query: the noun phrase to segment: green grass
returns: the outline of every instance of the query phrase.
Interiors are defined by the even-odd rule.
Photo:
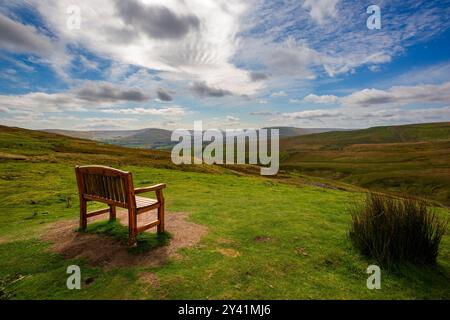
[[[382,271],[382,290],[374,291],[366,289],[366,267],[374,262],[353,250],[348,235],[351,219],[347,211],[349,204],[364,199],[364,193],[335,190],[305,185],[289,185],[274,179],[241,175],[225,169],[191,169],[176,170],[164,167],[158,159],[154,163],[141,161],[147,155],[144,151],[130,164],[125,165],[124,155],[115,155],[116,147],[90,145],[88,152],[79,151],[78,140],[65,140],[65,155],[50,150],[46,141],[39,145],[41,138],[36,138],[27,151],[20,150],[12,140],[21,141],[14,134],[8,138],[0,134],[1,143],[11,145],[11,149],[0,147],[1,152],[13,154],[35,153],[40,149],[45,150],[43,160],[32,156],[25,160],[1,159],[0,167],[0,297],[16,299],[296,299],[450,299],[450,239],[448,231],[443,238],[437,266],[422,268],[407,265],[394,272]],[[179,250],[183,259],[172,259],[164,266],[152,268],[132,267],[105,271],[91,266],[84,260],[66,259],[47,250],[49,245],[41,240],[41,236],[52,223],[66,219],[78,219],[78,201],[73,164],[95,163],[98,159],[133,172],[136,187],[161,182],[168,183],[165,192],[168,215],[177,212],[188,212],[192,222],[206,226],[208,230],[198,247]],[[81,265],[83,283],[81,291],[66,289],[66,267],[72,264]],[[124,229],[108,222],[90,227],[92,232],[105,232],[120,239],[124,237]],[[139,273],[146,271],[155,273],[161,285],[157,288],[150,288],[140,280]],[[236,258],[221,254],[220,249],[231,249],[240,254]],[[437,208],[438,214],[445,218],[450,215],[447,209]],[[265,242],[259,242],[254,239],[261,236],[271,238]],[[67,206],[67,196],[73,197],[72,207]],[[53,157],[53,162],[48,161],[47,157]]]
[[[444,122],[442,123],[433,123],[417,124],[397,126],[374,127],[367,129],[348,131],[335,131],[302,136],[300,143],[312,145],[326,145],[328,149],[336,149],[355,144],[369,144],[392,143],[415,142],[450,140],[450,122]],[[295,144],[299,141],[298,137],[286,138],[286,144]]]
[[[281,142],[281,169],[289,173],[295,172],[306,175],[330,179],[378,191],[405,194],[436,201],[450,207],[450,123],[439,123],[391,127],[380,127],[348,132],[331,132],[284,139]]]

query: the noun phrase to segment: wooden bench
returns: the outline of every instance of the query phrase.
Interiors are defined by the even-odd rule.
[[[75,168],[80,200],[80,228],[84,231],[87,227],[87,219],[102,214],[109,214],[111,220],[116,219],[116,207],[119,207],[128,209],[128,223],[129,233],[128,246],[135,246],[137,234],[153,227],[157,226],[158,233],[164,232],[164,204],[163,189],[167,186],[164,184],[159,184],[149,187],[135,189],[133,185],[132,173],[102,166],[77,166]],[[157,219],[149,224],[138,227],[137,220],[139,214],[157,209]],[[87,201],[94,201],[107,204],[109,208],[87,213]],[[143,197],[136,195],[148,192],[155,192],[157,200]]]

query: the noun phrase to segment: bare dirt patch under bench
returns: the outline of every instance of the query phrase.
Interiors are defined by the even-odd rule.
[[[143,267],[151,267],[160,266],[166,263],[170,257],[181,258],[176,250],[183,248],[194,247],[201,239],[207,230],[205,226],[200,225],[187,221],[188,214],[184,213],[167,213],[165,219],[166,230],[172,235],[169,245],[156,248],[144,253],[136,254],[130,253],[125,245],[119,241],[111,237],[97,234],[75,232],[78,225],[78,220],[69,220],[56,222],[49,227],[44,233],[43,240],[51,243],[49,250],[61,254],[66,258],[83,258],[87,259],[88,263],[95,266],[100,266],[106,269],[112,269],[120,267],[138,266]],[[157,214],[153,212],[138,216],[138,224],[143,225],[155,220]],[[128,219],[128,215],[126,211],[117,211],[117,217],[121,224],[127,225]],[[107,216],[93,217],[89,221],[90,223],[101,220],[105,220]],[[147,232],[156,232],[156,228],[146,231]]]

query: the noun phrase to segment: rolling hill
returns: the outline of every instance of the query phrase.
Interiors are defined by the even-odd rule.
[[[154,149],[168,149],[176,143],[171,142],[171,135],[172,131],[161,129],[156,129],[152,128],[150,129],[146,129],[140,130],[131,135],[125,136],[119,138],[109,139],[102,140],[107,143],[129,147],[135,148]]]
[[[285,149],[295,149],[299,146],[304,145],[319,145],[323,148],[329,149],[340,148],[351,145],[360,144],[400,143],[409,142],[437,141],[450,139],[450,122],[444,123],[432,123],[395,126],[374,127],[367,129],[347,131],[335,131],[306,135],[301,138],[295,137],[288,138],[283,141],[283,145]]]
[[[333,181],[347,185],[353,185],[364,188],[410,195],[438,201],[442,204],[450,206],[450,123],[429,123],[409,125],[377,127],[359,130],[322,132],[313,134],[305,134],[310,130],[329,130],[327,129],[304,129],[288,127],[278,127],[281,136],[280,147],[280,176],[284,181],[303,184],[305,180],[312,179],[312,184],[321,185],[332,185]],[[97,132],[97,135],[109,143],[140,148],[151,148],[156,145],[163,149],[171,146],[161,141],[170,141],[170,131],[155,129],[147,129],[134,132]],[[234,171],[246,174],[258,174],[259,170],[250,166],[228,166]],[[171,165],[168,154],[166,156],[167,167]],[[143,145],[143,141],[152,141],[153,144]],[[326,180],[317,183],[317,178]],[[129,136],[117,137],[121,134]],[[115,135],[114,139],[107,140]],[[291,134],[301,134],[296,136]]]
[[[135,149],[112,145],[101,142],[85,139],[75,138],[48,132],[38,131],[4,126],[0,126],[0,162],[10,161],[12,160],[27,163],[41,162],[58,163],[63,163],[72,166],[78,164],[95,164],[112,166],[135,165],[193,171],[208,172],[217,172],[221,170],[219,167],[214,167],[203,165],[175,165],[172,163],[170,153],[162,150],[155,150]]]
[[[298,172],[307,175],[332,179],[376,190],[403,193],[436,200],[450,206],[450,123],[431,123],[402,126],[378,127],[348,132],[330,132],[282,139],[280,143],[281,153],[281,168],[289,172]]]
[[[300,136],[313,134],[318,133],[343,131],[350,131],[346,129],[328,128],[308,128],[286,127],[267,127],[263,129],[278,129],[279,131],[280,138]]]
[[[361,201],[365,194],[307,185],[295,185],[281,182],[288,179],[265,178],[258,175],[245,175],[217,166],[175,166],[170,163],[168,151],[137,150],[54,134],[16,128],[0,127],[0,256],[0,299],[271,299],[449,299],[448,283],[450,278],[450,236],[444,235],[436,268],[405,267],[395,272],[383,271],[383,290],[367,290],[367,266],[374,262],[353,250],[347,234],[351,218],[348,209],[349,204]],[[122,250],[108,244],[115,241],[111,234],[82,234],[75,231],[79,214],[79,207],[74,170],[75,164],[104,164],[133,172],[135,188],[165,181],[167,188],[164,192],[167,206],[166,223],[169,233],[187,216],[189,227],[174,234],[174,238],[193,233],[192,224],[205,231],[198,244],[176,250],[174,256],[166,254],[167,263],[152,265],[141,264],[153,258],[151,253],[134,254],[125,252],[120,263],[112,264],[111,259],[82,258],[76,255],[89,250],[80,246],[80,239],[91,239],[91,250]],[[67,290],[67,268],[77,264],[82,270],[82,290]],[[448,218],[448,210],[435,208],[441,217]],[[109,226],[109,221],[91,225],[100,229]],[[64,243],[63,249],[54,251]],[[149,233],[153,240],[157,235]]]
[[[171,142],[171,135],[172,131],[163,129],[151,128],[146,129],[136,130],[122,130],[100,131],[83,131],[51,129],[44,130],[42,131],[78,138],[94,140],[116,145],[134,148],[153,149],[170,149],[176,142]],[[337,130],[339,129],[300,128],[290,127],[273,127],[265,129],[279,129],[280,133],[280,137],[289,137],[305,135],[315,133],[319,133]]]
[[[86,131],[65,130],[53,129],[48,129],[43,131],[67,136],[77,138],[88,139],[123,146],[151,149],[157,149],[166,148],[171,145],[170,137],[171,135],[171,131],[162,129],[147,128],[149,129],[132,130]]]

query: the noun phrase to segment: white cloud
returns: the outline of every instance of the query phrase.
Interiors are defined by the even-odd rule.
[[[136,128],[136,124],[139,120],[132,118],[122,118],[118,119],[114,118],[88,118],[83,120],[83,123],[75,126],[74,129],[81,130],[122,130],[132,128]]]
[[[450,81],[442,84],[436,85],[401,86],[395,86],[387,90],[369,89],[358,91],[340,99],[343,105],[358,107],[364,107],[390,105],[404,105],[418,103],[450,103]]]
[[[413,104],[446,103],[450,103],[450,82],[446,82],[438,85],[428,84],[413,86],[394,86],[386,90],[368,88],[354,92],[351,94],[343,97],[339,97],[332,95],[320,95],[310,94],[304,97],[303,101],[311,103],[322,104],[340,104],[344,106],[355,107],[395,106],[403,106]]]
[[[394,86],[386,90],[374,89],[364,89],[342,97],[331,95],[321,95],[309,94],[301,101],[329,105],[340,105],[338,107],[290,112],[254,112],[250,115],[265,116],[270,116],[273,123],[286,125],[332,127],[345,127],[349,128],[408,123],[418,123],[442,121],[450,121],[450,107],[444,105],[450,104],[450,81],[442,84],[431,84],[412,86]],[[291,102],[300,102],[299,100],[291,99]],[[431,104],[438,104],[434,107],[428,105]],[[422,107],[415,106],[420,104]]]
[[[139,5],[142,10],[146,10],[150,13],[156,10],[163,10],[170,21],[161,20],[161,25],[157,25],[141,20],[141,16],[128,11],[132,8],[131,4],[124,5],[119,1],[113,2],[105,0],[81,0],[76,2],[81,10],[82,23],[80,30],[69,30],[66,25],[67,16],[63,14],[68,6],[73,4],[73,0],[53,0],[43,1],[31,0],[50,26],[64,42],[78,44],[97,54],[109,57],[121,63],[137,65],[152,69],[174,73],[181,79],[205,82],[208,86],[217,87],[239,95],[252,94],[262,87],[262,83],[250,81],[247,71],[235,67],[231,61],[236,52],[239,42],[238,34],[242,17],[251,6],[247,3],[236,0],[192,0],[188,2],[173,0],[133,1],[133,6]],[[195,23],[190,32],[183,32],[184,21]],[[169,24],[164,29],[164,23]]]
[[[373,72],[377,72],[381,70],[380,66],[378,65],[372,65],[368,67],[369,70]]]
[[[182,107],[178,106],[167,107],[158,109],[154,108],[139,108],[117,109],[103,109],[100,111],[104,113],[115,114],[138,115],[149,115],[170,117],[171,116],[182,116],[186,114],[186,110]]]
[[[281,114],[281,117],[285,118],[294,119],[320,119],[324,118],[337,117],[342,115],[342,111],[337,109],[326,109],[322,110],[308,110],[296,112],[284,113]]]
[[[36,112],[57,112],[65,109],[78,110],[82,109],[86,102],[75,98],[73,96],[63,93],[55,93],[51,94],[42,92],[35,92],[22,95],[0,95],[0,104],[12,111],[27,110],[33,110]]]
[[[248,38],[243,42],[239,52],[239,59],[247,62],[251,64],[258,64],[263,65],[271,77],[264,82],[260,82],[262,85],[276,81],[281,78],[290,78],[306,80],[312,80],[317,77],[313,69],[328,61],[326,56],[313,49],[304,41],[296,41],[293,37],[289,37],[281,42],[275,42],[271,38],[257,38]]]
[[[24,54],[31,54],[39,56],[39,62],[50,65],[61,77],[67,80],[67,75],[65,70],[70,64],[70,58],[68,54],[66,54],[64,44],[50,38],[48,35],[44,34],[31,25],[26,25],[12,19],[4,15],[0,11],[0,48],[9,52]],[[16,62],[18,66],[26,70],[31,71],[32,67],[20,62]]]
[[[296,63],[286,63],[289,67],[285,68],[293,79],[309,80],[325,74],[334,77],[340,74],[357,72],[357,68],[364,66],[374,66],[384,64],[403,53],[410,46],[427,41],[442,33],[450,27],[448,16],[450,9],[437,6],[431,2],[416,4],[413,10],[397,10],[405,5],[402,0],[391,0],[388,5],[382,6],[383,29],[372,32],[365,27],[367,17],[366,6],[357,1],[349,0],[339,0],[339,4],[333,0],[308,0],[304,1],[258,1],[254,11],[246,20],[247,39],[242,44],[242,59],[249,64],[255,61],[267,67],[271,74],[281,77],[276,72],[277,55],[291,57],[287,61],[296,61]],[[276,83],[276,78],[270,84]],[[290,42],[290,47],[285,43]]]
[[[448,62],[434,64],[423,67],[416,67],[412,66],[408,71],[395,78],[383,81],[389,83],[394,83],[400,85],[419,85],[425,83],[441,83],[450,81],[450,61],[446,61]]]
[[[309,10],[310,15],[317,23],[321,25],[325,23],[327,19],[332,18],[337,16],[337,10],[336,6],[339,0],[304,0],[303,7]]]
[[[96,110],[100,107],[104,106],[119,105],[125,103],[140,103],[147,102],[150,97],[147,93],[137,88],[124,87],[102,82],[95,82],[87,81],[77,88],[64,92],[56,93],[34,92],[21,95],[0,95],[0,104],[5,107],[11,110],[31,110],[43,112],[73,111]]]
[[[25,25],[1,14],[0,15],[0,44],[3,49],[18,53],[35,53],[41,55],[45,55],[51,53],[53,46],[49,37],[38,32],[35,27],[29,25]]]
[[[314,94],[310,94],[303,98],[303,100],[306,102],[320,104],[330,104],[337,103],[339,99],[337,96],[331,95],[323,95],[319,96]]]
[[[236,123],[234,122],[239,122],[240,119],[237,117],[233,117],[235,116],[228,115],[226,118],[227,122],[231,122]]]
[[[373,110],[365,108],[339,107],[340,108],[307,110],[292,112],[279,113],[275,112],[255,113],[251,115],[270,117],[270,121],[275,125],[285,125],[315,127],[342,128],[362,128],[383,125],[390,125],[410,123],[441,122],[450,121],[450,107],[428,108],[413,109],[397,108],[393,108]]]
[[[80,61],[83,66],[87,69],[92,70],[98,70],[99,66],[95,61],[90,60],[86,57],[82,55],[80,57]]]
[[[271,94],[271,97],[277,98],[278,97],[286,97],[287,95],[288,94],[284,91],[277,91],[279,92],[275,92]]]

